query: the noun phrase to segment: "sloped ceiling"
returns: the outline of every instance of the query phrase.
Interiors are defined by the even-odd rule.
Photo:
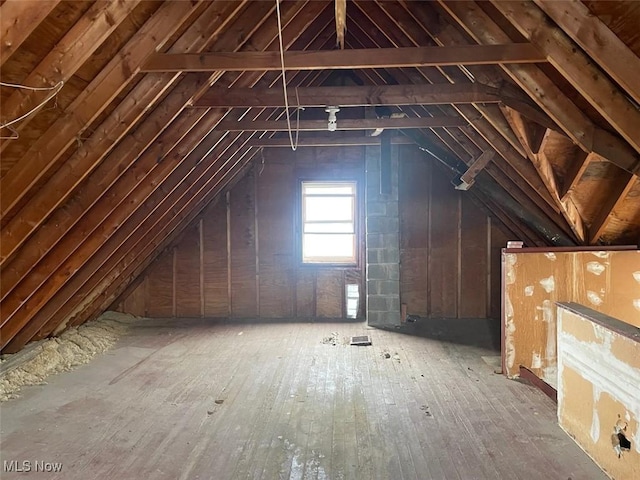
[[[283,107],[220,105],[218,90],[248,88],[282,88],[281,72],[261,69],[257,52],[279,50],[275,1],[111,1],[5,0],[0,4],[1,116],[2,121],[0,198],[1,344],[4,352],[16,351],[28,342],[90,319],[105,310],[210,201],[236,181],[262,147],[288,142],[286,132],[275,133],[247,123],[260,120],[284,120]],[[387,85],[405,85],[405,100],[384,102],[385,89],[377,89],[364,104],[389,103],[389,113],[404,113],[407,118],[398,121],[400,141],[416,142],[425,152],[425,161],[437,161],[455,177],[470,169],[479,171],[468,194],[483,202],[504,227],[530,245],[637,243],[640,233],[640,35],[640,3],[612,1],[565,2],[347,1],[345,50],[440,47],[434,60],[397,65],[400,55],[368,53],[358,65],[338,65],[336,54],[309,58],[319,63],[286,73],[291,95],[307,95],[303,87],[330,86],[335,89]],[[333,1],[286,1],[281,4],[283,44],[288,51],[331,51],[337,49]],[[332,133],[300,133],[303,144],[321,136],[326,143],[355,142],[366,139],[364,130]],[[415,97],[410,87],[432,85],[458,92]],[[245,52],[235,60],[247,71],[216,69],[216,61],[235,58],[230,52]],[[496,49],[468,49],[470,45],[503,45],[505,58],[495,58]],[[324,108],[303,111],[303,119],[325,119]],[[415,122],[430,117],[446,126],[415,128]],[[50,90],[19,89],[9,84],[43,88]],[[415,49],[415,58],[427,55]]]

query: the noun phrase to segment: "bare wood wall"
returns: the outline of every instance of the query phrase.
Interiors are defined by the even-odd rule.
[[[339,148],[265,149],[263,164],[260,157],[254,167],[226,196],[207,208],[172,250],[162,255],[148,270],[141,282],[118,304],[117,309],[133,314],[154,317],[249,317],[280,318],[297,317],[340,318],[345,316],[345,283],[359,283],[361,292],[360,311],[364,312],[364,267],[350,269],[300,266],[296,253],[297,178],[364,178],[364,147],[344,147]],[[487,216],[460,192],[455,191],[444,173],[430,163],[418,149],[412,146],[400,146],[401,282],[401,301],[408,305],[408,313],[422,316],[473,317],[499,316],[500,248],[505,246],[506,237],[491,224]],[[359,251],[364,255],[364,243]],[[364,228],[364,217],[359,224]]]
[[[362,181],[364,169],[364,147],[345,147],[341,148],[304,148],[293,152],[286,148],[266,149],[251,171],[215,204],[209,206],[173,249],[163,255],[150,267],[141,283],[117,307],[129,313],[154,317],[178,316],[183,317],[289,318],[295,317],[342,318],[345,311],[345,284],[358,283],[362,293],[364,288],[362,267],[352,268],[312,267],[300,265],[296,251],[297,179],[315,179],[348,178]],[[360,304],[362,312],[365,298],[363,293]],[[360,250],[364,254],[364,244]]]
[[[426,162],[419,151],[407,149],[400,164],[400,195],[399,202],[401,229],[401,302],[407,305],[407,313],[424,317],[471,318],[498,318],[500,314],[500,249],[506,246],[508,238],[471,199],[470,192],[462,192],[455,190],[448,175],[431,162]]]

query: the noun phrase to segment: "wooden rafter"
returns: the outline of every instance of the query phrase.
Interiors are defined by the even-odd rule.
[[[578,240],[583,244],[587,241],[584,223],[577,208],[572,199],[562,195],[559,189],[558,183],[550,161],[545,150],[546,140],[552,130],[543,131],[541,136],[537,131],[531,131],[524,118],[517,112],[505,107],[503,111],[505,116],[526,152],[527,156],[535,167],[551,196],[556,203],[560,211]]]
[[[329,87],[313,87],[289,89],[288,94],[289,106],[322,107],[329,105],[348,106],[386,105],[418,105],[456,103],[491,102],[498,103],[497,90],[480,84],[459,85],[454,84],[392,85]],[[228,88],[212,87],[193,104],[198,107],[284,107],[284,98],[281,88]]]
[[[525,90],[538,105],[586,152],[595,152],[621,168],[631,172],[637,171],[640,167],[640,158],[637,152],[621,139],[614,136],[598,127],[572,102],[563,93],[539,68],[533,65],[501,65],[505,72]],[[506,42],[510,40],[509,36],[496,24],[485,13],[475,2],[460,2],[444,0],[438,0],[443,7],[469,35],[482,44],[488,44]]]
[[[572,83],[598,112],[611,123],[621,136],[625,138],[636,151],[640,153],[640,136],[638,132],[640,125],[640,112],[619,90],[618,86],[611,81],[602,71],[566,34],[552,23],[541,9],[532,2],[493,0],[494,5],[518,30],[522,34],[544,52],[549,62],[568,80]],[[634,61],[628,68],[636,67],[634,78],[637,86],[637,73],[640,66],[640,59],[633,54]],[[615,51],[610,61],[617,63],[623,60]],[[624,45],[619,41],[616,45]],[[605,39],[599,39],[601,44]]]
[[[614,33],[596,16],[591,13],[586,5],[577,0],[561,2],[534,0],[537,6],[541,9],[594,60],[640,105],[640,86],[638,80],[638,72],[640,72],[640,60],[618,36]]]
[[[86,239],[82,245],[82,253],[77,250],[73,256],[68,258],[64,264],[53,268],[59,268],[67,271],[70,265],[76,265],[70,268],[74,271],[95,271],[101,269],[94,262],[95,255],[99,254],[102,259],[109,258],[113,253],[115,248],[119,248],[122,242],[131,235],[131,229],[139,229],[143,219],[149,214],[150,208],[154,211],[159,202],[150,201],[142,205],[139,203],[145,199],[140,197],[141,193],[136,190],[130,195],[135,195],[136,201],[126,201],[114,211],[113,206],[109,207],[110,200],[104,196],[99,208],[106,209],[95,219],[90,221],[91,213],[96,213],[95,209],[83,216],[86,222],[92,222],[96,226],[105,218],[110,219],[99,227],[101,232],[110,231],[109,240],[106,244],[101,240],[106,237],[97,233]],[[52,304],[46,298],[50,299],[66,286],[69,280],[68,278],[59,278],[60,282],[48,282],[37,292],[35,296],[19,308],[3,329],[3,333],[7,334],[7,340],[3,337],[4,342],[15,336],[24,325],[29,325],[30,335],[20,333],[19,339],[28,341],[35,332],[32,325],[39,325],[38,329],[43,325],[29,321],[39,309],[38,305],[42,307]],[[169,137],[158,142],[161,149],[167,148],[167,153],[175,143],[184,137],[184,149],[181,154],[175,151],[174,155],[186,156],[202,141],[203,137],[221,117],[222,113],[218,111],[211,111],[205,120],[199,123],[198,134],[195,129],[184,124],[168,129],[166,135],[174,136],[173,140]],[[153,171],[155,178],[147,178],[147,194],[154,192],[156,197],[166,202],[172,201],[170,196],[166,194],[164,188],[159,190],[158,185],[177,165],[183,168],[188,168],[188,163],[184,162],[163,162],[159,164],[162,168],[163,174],[156,167]],[[263,28],[251,38],[253,45],[273,42],[275,25],[271,23]],[[298,23],[292,22],[284,29],[289,41],[304,31],[304,26],[301,22],[311,21],[314,17],[301,16]],[[211,152],[212,146],[205,142],[196,150],[200,152],[192,156],[194,164],[202,163],[202,159],[207,152]],[[289,4],[287,11],[283,14],[283,18],[290,20],[305,4]],[[13,302],[23,294],[16,291],[8,297],[5,303],[8,307],[7,311],[9,316],[17,305]],[[224,48],[226,41],[230,44],[236,41],[235,31],[231,30],[227,37],[221,36],[217,44]],[[151,165],[157,165],[157,152],[150,151],[145,154],[146,161]],[[166,101],[173,102],[179,100],[186,104],[187,97],[179,95],[167,97]],[[312,1],[308,10],[317,12],[323,9],[324,5]],[[138,181],[145,177],[133,169],[129,174],[130,179]],[[187,171],[170,177],[177,183],[184,181]],[[244,79],[242,83],[248,86],[255,82],[257,77],[250,76]],[[183,113],[183,116],[201,116],[206,112],[188,111]],[[78,225],[74,227],[76,232],[87,231],[88,224],[84,226]],[[139,130],[136,134],[135,141],[139,143],[144,134]],[[149,125],[149,133],[154,128],[155,122],[149,121],[143,125]],[[130,159],[137,158],[130,153],[125,156]],[[162,116],[164,108],[155,109]],[[208,81],[200,82],[203,87],[208,85]],[[171,211],[170,206],[160,211]],[[70,233],[66,235],[71,238],[75,235]],[[267,5],[257,4],[261,8]],[[261,27],[253,23],[254,28]],[[193,94],[194,90],[192,87],[189,91]],[[80,277],[74,276],[74,282]],[[25,298],[34,294],[30,293]],[[72,297],[67,297],[66,301]],[[217,117],[215,121],[211,121]],[[183,136],[187,133],[187,137]],[[100,178],[99,174],[96,178]]]
[[[564,180],[561,191],[561,198],[564,199],[579,182],[595,154],[583,152],[582,150],[577,149],[572,159],[568,170],[565,174]]]
[[[67,171],[58,171],[49,180],[24,206],[19,217],[14,217],[0,233],[0,265],[4,264],[11,256],[41,224],[53,210],[66,200],[68,194],[92,172],[107,154],[112,154],[111,149],[114,143],[123,138],[132,125],[141,117],[176,80],[176,76],[169,74],[150,76],[142,80],[126,97],[85,142],[83,146],[66,161],[66,168],[79,174],[75,176],[68,175]],[[117,157],[120,162],[133,162],[139,153],[153,141],[164,127],[184,108],[193,94],[204,82],[196,77],[183,80],[181,88],[174,87],[172,99],[163,102],[162,107],[154,117],[143,129],[145,133],[138,131],[136,137],[129,136],[116,146]],[[214,3],[207,11],[212,15],[201,15],[174,45],[174,48],[185,48],[203,49],[213,34],[227,23],[230,18],[219,15],[218,4]],[[109,186],[108,180],[122,173],[108,166],[104,166],[108,173],[102,175],[101,179],[91,191],[93,195],[97,195]],[[72,218],[65,214],[66,221],[58,224],[61,229]],[[221,19],[220,24],[211,23],[215,19]],[[82,205],[92,205],[94,200],[88,203],[82,202]]]
[[[0,217],[5,218],[24,197],[30,194],[32,188],[55,164],[58,159],[73,142],[77,141],[76,136],[86,128],[107,106],[138,72],[142,63],[147,56],[158,48],[162,48],[163,44],[198,6],[199,2],[170,2],[165,4],[141,27],[131,39],[71,104],[54,124],[36,139],[18,162],[0,179]],[[149,92],[153,90],[149,81],[144,80]],[[178,42],[177,47],[188,47],[182,42]],[[161,37],[157,32],[164,32]]]
[[[61,0],[6,0],[0,7],[0,35],[3,39],[0,43],[0,65],[4,63],[20,46],[33,31],[47,16],[58,4]]]
[[[463,115],[471,126],[450,132],[458,143],[469,144],[468,154],[460,156],[465,159],[470,153],[473,159],[483,151],[494,149],[498,154],[494,163],[487,168],[492,175],[500,175],[493,167],[497,167],[511,176],[523,191],[552,218],[559,217],[556,205],[547,193],[534,168],[508,142],[505,132],[499,131],[473,107],[456,103],[450,106],[439,107],[446,113]],[[399,31],[391,20],[391,15],[384,13],[393,6],[393,2],[383,2],[373,5],[368,2],[356,2],[363,16],[367,16],[373,24],[379,26],[378,30],[386,35],[393,44],[406,46],[423,42],[426,33],[422,27],[410,17],[401,18],[403,28]],[[414,81],[419,82],[423,78],[429,81],[438,82],[456,81],[455,85],[463,86],[470,85],[468,76],[455,68],[448,68],[445,76],[440,69],[432,69],[427,72],[423,69],[418,70]],[[483,81],[491,81],[498,85],[499,83],[493,75],[485,74],[486,66],[475,66],[470,68],[479,73]],[[441,40],[455,43],[453,37],[442,35]],[[384,38],[378,38],[377,42],[383,46],[387,45]],[[399,72],[393,71],[394,76],[399,79],[405,71]],[[428,4],[415,9],[423,13]],[[366,20],[358,18],[357,24],[364,24]],[[397,14],[397,7],[393,12]]]
[[[318,51],[286,51],[284,57],[286,70],[314,70],[368,68],[394,68],[457,65],[477,65],[507,63],[543,63],[545,59],[531,44],[521,43],[511,43],[503,45],[451,47],[423,47],[380,49],[357,49]],[[141,70],[145,72],[207,72],[219,70],[230,71],[256,71],[281,70],[279,52],[263,51],[261,52],[222,52],[202,55],[190,54],[153,54]]]
[[[563,200],[553,167],[546,150],[546,137],[542,142],[539,153],[532,155],[531,159],[539,174],[553,198],[557,203],[563,216],[582,245],[588,243],[588,232],[578,209],[571,198],[566,195]]]
[[[408,118],[368,119],[337,119],[337,130],[354,130],[391,129],[451,127],[467,126],[467,121],[459,117],[441,116],[439,117]],[[238,131],[286,131],[291,124],[292,129],[303,131],[327,131],[327,120],[302,120],[298,122],[292,120],[290,124],[286,121],[242,121],[221,121],[216,126],[217,130]]]
[[[95,1],[91,7],[46,57],[37,66],[22,83],[34,87],[51,87],[58,83],[67,81],[131,12],[141,0],[124,0],[117,2],[105,0]],[[26,94],[22,91],[17,91],[2,104],[2,122],[13,120],[35,108],[43,99],[42,92],[31,91]],[[29,121],[33,114],[16,125],[17,130],[23,128]],[[1,144],[6,145],[8,140]]]

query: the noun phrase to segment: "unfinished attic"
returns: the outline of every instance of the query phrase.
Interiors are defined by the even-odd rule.
[[[436,479],[632,479],[640,473],[640,1],[405,1],[1,0],[0,5],[0,436],[3,479]]]

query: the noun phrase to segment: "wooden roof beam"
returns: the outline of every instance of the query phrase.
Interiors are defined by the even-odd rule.
[[[367,119],[340,119],[338,113],[337,130],[371,130],[380,128],[385,129],[407,129],[445,127],[458,127],[468,125],[467,121],[460,117],[447,116],[431,117],[409,118]],[[327,120],[301,120],[297,122],[293,118],[290,123],[286,121],[262,121],[258,120],[222,121],[215,126],[216,130],[237,131],[287,131],[290,125],[292,129],[302,131],[327,131]]]
[[[107,0],[100,0],[95,2],[26,78],[22,83],[29,86],[38,87],[51,87],[60,82],[65,82],[72,77],[75,73],[103,42],[136,7],[140,0],[125,0],[114,2]],[[36,107],[43,99],[42,92],[18,90],[11,95],[2,105],[2,123],[15,119]],[[35,115],[31,115],[14,126],[15,130],[21,130]],[[4,146],[11,140],[3,140],[0,146]]]
[[[500,65],[505,71],[565,132],[571,138],[586,152],[594,152],[631,173],[640,169],[640,157],[637,152],[621,139],[599,128],[573,103],[563,93],[536,65],[513,65]],[[474,2],[460,2],[448,0],[438,0],[443,7],[456,21],[461,27],[479,43],[488,44],[506,42],[511,40],[505,32]]]
[[[0,180],[0,218],[6,218],[23,198],[30,194],[33,186],[53,168],[59,158],[73,142],[77,141],[76,136],[91,124],[95,119],[138,72],[143,61],[149,54],[162,46],[198,6],[200,2],[167,2],[145,23],[118,53],[67,108],[62,116],[49,128],[35,139],[22,157]],[[158,90],[151,88],[152,83],[148,78],[142,81],[149,92]],[[175,47],[182,48],[188,47],[188,43],[179,39]],[[206,18],[207,13],[201,15]],[[186,38],[188,33],[181,38]]]
[[[563,216],[566,220],[579,242],[584,245],[588,242],[588,233],[578,209],[570,197],[566,197],[562,200],[560,191],[553,167],[549,159],[545,148],[549,130],[547,130],[547,134],[542,142],[539,154],[532,154],[532,161],[543,181],[547,187],[553,198],[557,203]],[[552,156],[552,151],[548,153]]]
[[[129,204],[135,204],[133,215],[120,227],[85,265],[78,271],[77,275],[64,285],[33,319],[14,338],[7,347],[7,352],[17,349],[32,338],[40,330],[47,334],[59,327],[60,323],[69,320],[69,316],[78,316],[71,324],[82,323],[86,318],[83,313],[89,304],[103,294],[105,288],[111,288],[127,275],[117,264],[124,260],[134,264],[147,253],[152,254],[158,243],[150,241],[158,237],[162,241],[163,236],[160,232],[172,230],[172,219],[180,210],[180,202],[189,201],[193,205],[198,205],[199,196],[186,194],[197,184],[217,180],[218,159],[223,158],[222,164],[226,165],[226,156],[221,157],[234,142],[235,137],[211,131],[206,139],[202,140],[202,132],[211,130],[212,117],[199,122],[200,134],[194,134],[195,128],[188,135],[194,138],[186,139],[171,156],[183,160],[179,162],[164,161],[160,164],[170,168],[171,176],[164,181],[158,178],[150,182],[155,185],[159,184],[144,203],[140,199]],[[155,161],[155,152],[148,152],[148,157]],[[209,112],[210,117],[220,113]]]
[[[624,200],[629,192],[638,180],[638,177],[626,172],[621,172],[614,185],[612,190],[608,196],[606,201],[601,207],[597,215],[591,224],[590,229],[589,244],[596,244],[605,231],[608,223],[610,220],[613,212]]]
[[[480,173],[495,156],[495,151],[491,150],[488,150],[484,152],[476,159],[473,162],[468,168],[466,172],[461,175],[461,179],[467,186],[472,186],[475,181],[475,177]]]
[[[0,7],[0,36],[2,39],[0,42],[0,66],[12,55],[37,27],[61,1],[59,0],[6,0]]]
[[[494,165],[514,176],[514,182],[518,183],[523,192],[527,192],[529,198],[552,218],[559,220],[564,227],[564,221],[558,214],[557,207],[549,195],[532,165],[511,146],[509,133],[498,129],[509,126],[498,124],[492,124],[470,105],[455,104],[441,107],[445,113],[458,111],[472,126],[460,129],[475,145],[481,151],[492,149],[499,153],[492,165],[488,166],[488,172],[495,176]],[[400,19],[403,28],[398,29],[394,19],[397,14],[406,10],[392,2],[371,3],[355,1],[359,10],[368,20],[358,19],[358,25],[370,21],[379,27],[375,32],[380,32],[376,40],[381,47],[390,44],[405,46],[423,43],[427,34],[420,23],[406,15]],[[445,71],[435,69],[417,69],[409,81],[420,81],[420,76],[434,83],[456,81],[455,85],[464,86],[472,84],[467,76],[460,69],[450,68]],[[392,72],[399,81],[406,81],[399,76],[404,76],[406,70]],[[483,75],[483,80],[492,80],[489,75]],[[429,5],[422,5],[417,10],[424,8]],[[366,32],[373,31],[370,27]]]
[[[505,117],[509,122],[526,151],[527,156],[537,170],[539,175],[564,218],[579,242],[583,244],[587,242],[585,226],[577,208],[571,198],[562,198],[552,166],[545,151],[546,140],[551,130],[547,129],[540,139],[531,137],[524,119],[516,112],[506,107],[503,110]]]
[[[557,125],[533,102],[527,94],[514,85],[505,82],[505,78],[500,71],[491,66],[464,66],[473,75],[476,81],[499,89],[501,97],[503,102],[532,120],[547,128],[561,131]],[[407,1],[401,0],[400,5],[421,27],[436,44],[447,46],[461,46],[470,44],[469,39],[450,23],[442,21],[442,15],[432,3]],[[380,7],[386,11],[388,15],[398,16],[402,10],[394,6],[394,2],[387,1],[379,3]],[[404,28],[413,21],[403,16],[401,20]]]
[[[472,103],[479,102],[496,103],[500,101],[496,89],[479,84],[457,84],[443,83],[439,84],[354,86],[334,87],[304,87],[288,90],[289,106],[320,107],[334,105],[343,107],[352,106],[393,105],[426,105],[456,103]],[[230,88],[212,87],[192,105],[196,107],[283,107],[285,102],[281,88]]]
[[[177,75],[168,74],[163,75],[148,75],[133,89],[76,152],[65,162],[65,168],[58,170],[43,187],[34,194],[20,211],[20,215],[14,217],[0,233],[0,266],[4,265],[18,248],[38,229],[50,214],[66,200],[68,195],[95,169],[106,156],[118,151],[117,161],[112,164],[103,164],[106,171],[91,191],[98,195],[104,191],[113,179],[113,175],[119,176],[129,165],[121,162],[134,162],[141,151],[149,145],[166,125],[185,107],[196,91],[207,83],[197,76],[186,77],[175,87],[170,96],[162,102],[162,108],[153,113],[134,135],[125,136],[131,127],[177,79]],[[177,41],[173,48],[186,48],[201,49],[206,47],[211,35],[228,23],[230,17],[222,17],[215,1],[207,11],[211,15],[203,14]],[[223,35],[219,41],[232,43],[238,41],[234,31],[227,37]],[[74,217],[65,214],[65,220],[60,228]],[[114,165],[121,165],[121,169],[113,168]],[[76,175],[69,175],[68,171],[73,171]],[[255,4],[262,8],[267,5]],[[211,23],[217,19],[220,23]]]
[[[534,0],[537,6],[541,9],[569,36],[640,105],[640,86],[638,80],[638,72],[640,72],[640,58],[613,32],[595,15],[590,12],[588,7],[580,1],[560,2]]]
[[[545,59],[532,44],[520,43],[509,43],[504,45],[476,45],[448,47],[420,47],[377,49],[355,49],[316,51],[285,51],[284,56],[285,69],[290,70],[315,70],[338,69],[421,67],[465,64],[466,65],[478,65],[504,63],[543,63]],[[142,69],[143,72],[207,72],[219,70],[230,71],[259,71],[278,70],[282,69],[279,51],[248,51],[246,52],[223,52],[207,54],[158,54],[152,55]]]
[[[640,111],[620,92],[619,87],[603,74],[600,68],[560,29],[550,21],[543,11],[532,2],[493,0],[494,5],[518,30],[526,38],[532,42],[546,55],[548,60],[589,102],[618,132],[636,151],[640,153],[640,136],[638,132],[640,125]],[[627,68],[635,68],[634,85],[638,84],[637,76],[640,66],[640,59],[634,55],[626,55],[632,63]],[[621,59],[619,53],[614,51],[608,61],[618,63]],[[598,43],[603,43],[604,39],[599,39]],[[616,45],[623,45],[620,40]]]
[[[576,149],[574,156],[565,175],[564,180],[560,194],[562,199],[564,200],[579,182],[595,154],[591,153],[587,153],[577,148]]]
[[[99,268],[93,262],[100,258],[108,258],[113,252],[108,245],[104,243],[104,237],[108,238],[109,246],[116,242],[122,242],[131,235],[131,229],[137,229],[149,213],[149,208],[153,209],[158,201],[148,201],[141,205],[144,193],[138,189],[133,192],[135,200],[126,202],[120,207],[109,206],[110,198],[103,197],[99,207],[104,210],[95,220],[90,220],[91,214],[96,213],[95,208],[90,213],[84,212],[85,225],[76,224],[75,231],[85,239],[81,246],[81,250],[68,257],[62,266],[56,267],[65,271],[86,271],[89,265],[92,272]],[[15,290],[4,302],[5,310],[12,318],[5,318],[6,325],[4,326],[2,339],[3,345],[14,337],[27,341],[42,325],[32,321],[34,315],[49,309],[53,297],[57,295],[72,279],[66,275],[61,275],[42,285],[38,290],[37,283],[28,283],[21,284],[21,291]],[[155,179],[148,179],[148,186],[157,198],[165,200],[168,196],[166,190],[157,187],[171,170],[177,166],[188,169],[172,177],[173,181],[182,182],[189,171],[189,163],[183,160],[182,162],[163,162],[169,170],[163,170],[164,173]],[[285,27],[285,33],[292,42],[304,29],[299,23],[313,20],[316,15],[308,15],[322,9],[326,6],[317,2],[311,2],[306,14],[296,18],[297,22],[292,22]],[[273,30],[276,22],[270,22],[250,38],[254,45],[264,42],[268,44],[274,42],[275,34]],[[194,135],[190,132],[189,137],[181,148],[187,149],[181,153],[177,151],[172,153],[180,158],[186,157],[202,138],[202,135]],[[198,155],[193,155],[192,162],[199,163],[212,147],[206,143],[200,146]],[[291,3],[284,17],[290,19],[305,5],[300,3]],[[92,231],[110,213],[109,221],[99,227],[101,232],[112,232],[109,234],[99,234],[86,238],[86,231]],[[178,126],[166,131],[181,138],[185,134],[185,128]],[[204,121],[199,124],[200,129],[210,130],[216,122]],[[152,151],[146,154],[153,164],[157,164],[157,153]],[[256,81],[259,76],[251,75],[242,82],[250,85]],[[183,112],[184,116],[202,115],[206,112],[189,111]],[[228,38],[222,36],[231,43],[237,40],[232,28]],[[35,278],[36,282],[48,275],[42,270]],[[221,112],[211,111],[208,115],[220,118]],[[133,144],[141,141],[139,130],[133,140]],[[168,150],[176,143],[167,139]],[[155,123],[147,121],[143,125],[152,128]],[[136,159],[138,155],[127,154],[131,161]],[[130,176],[137,176],[139,172],[129,171]],[[25,301],[16,302],[20,297],[25,298],[32,297]],[[176,101],[170,95],[165,101]],[[177,99],[185,102],[184,98],[178,95]],[[59,258],[65,259],[65,255],[55,255]],[[261,7],[273,8],[262,4],[257,4]],[[155,169],[154,174],[159,175],[160,170]],[[78,276],[73,275],[73,281],[77,280]],[[157,124],[156,131],[152,138],[157,136]],[[96,178],[102,178],[95,172]],[[120,195],[114,195],[118,198],[124,198]],[[207,81],[199,83],[207,85]],[[91,226],[85,222],[93,222]],[[254,28],[260,27],[254,23]],[[193,88],[188,90],[193,94]],[[24,332],[31,332],[29,336]],[[136,164],[141,163],[139,158]],[[156,110],[160,116],[161,111]],[[99,184],[102,180],[94,182]],[[191,131],[190,126],[186,131]],[[37,290],[32,290],[35,285]]]

